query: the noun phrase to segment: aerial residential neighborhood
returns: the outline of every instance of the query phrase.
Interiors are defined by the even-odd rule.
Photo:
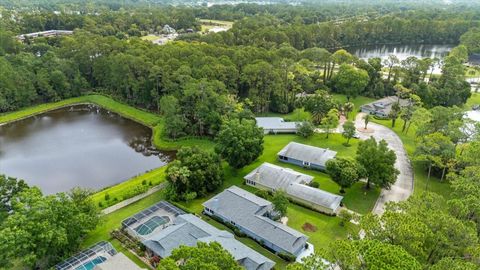
[[[469,0],[347,0],[253,0],[87,0],[0,0],[0,270],[467,270],[480,270],[480,158],[480,2]]]

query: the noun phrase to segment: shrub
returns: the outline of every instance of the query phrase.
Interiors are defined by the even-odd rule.
[[[109,193],[105,193],[105,199],[107,202],[110,198],[110,197]]]
[[[269,192],[265,190],[259,189],[254,193],[254,194],[259,197],[264,198],[262,199],[267,199],[268,201],[269,196]]]
[[[288,262],[294,262],[296,259],[296,257],[290,254],[284,253],[285,252],[282,252],[278,253],[278,256]]]
[[[315,126],[310,122],[309,121],[305,121],[297,125],[297,134],[305,138],[307,138],[313,135],[315,130]]]
[[[309,187],[310,186],[314,188],[319,188],[319,184],[320,183],[316,182],[313,181],[309,183]]]
[[[142,181],[142,185],[147,185],[147,181],[145,179]]]

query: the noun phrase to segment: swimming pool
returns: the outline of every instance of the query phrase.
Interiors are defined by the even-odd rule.
[[[106,261],[106,258],[102,256],[99,256],[94,259],[87,262],[76,268],[74,269],[77,270],[92,270],[94,269],[96,265],[100,264]]]
[[[166,216],[154,216],[136,228],[135,231],[140,235],[145,235],[149,234],[153,231],[158,227],[167,223],[170,221],[170,218]]]

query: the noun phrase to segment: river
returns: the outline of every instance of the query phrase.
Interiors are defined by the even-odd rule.
[[[15,122],[0,126],[0,174],[23,179],[30,185],[38,186],[46,194],[67,191],[74,187],[90,188],[96,190],[116,184],[134,176],[164,165],[173,158],[174,153],[157,151],[151,144],[151,129],[145,126],[93,105],[77,105],[52,111]]]

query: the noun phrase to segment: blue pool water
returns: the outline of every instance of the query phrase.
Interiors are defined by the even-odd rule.
[[[92,270],[96,267],[95,266],[106,261],[106,258],[101,256],[96,258],[92,260],[91,260],[76,268],[75,270]]]

